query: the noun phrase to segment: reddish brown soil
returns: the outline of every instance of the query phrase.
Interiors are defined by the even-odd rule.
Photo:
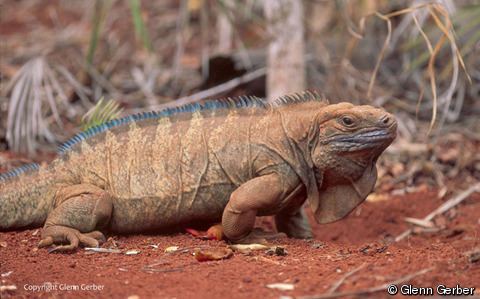
[[[199,262],[191,255],[194,247],[226,247],[224,242],[200,240],[186,234],[169,236],[151,235],[113,236],[123,253],[91,253],[81,250],[71,254],[56,254],[34,248],[39,240],[38,230],[0,233],[0,266],[3,286],[15,285],[18,290],[1,292],[1,298],[18,297],[105,297],[126,298],[133,295],[144,298],[278,298],[282,295],[298,297],[325,293],[347,273],[364,264],[364,268],[346,279],[337,291],[357,290],[380,285],[425,268],[433,267],[432,271],[415,278],[411,282],[418,287],[435,287],[439,284],[450,286],[477,287],[476,294],[480,295],[480,262],[470,262],[466,253],[480,247],[480,195],[473,195],[457,209],[436,222],[446,224],[446,229],[436,233],[414,235],[398,243],[386,245],[392,238],[407,228],[403,217],[423,217],[442,203],[435,192],[423,192],[379,202],[367,202],[345,219],[334,224],[314,226],[316,238],[311,241],[283,239],[273,242],[288,249],[288,256],[271,256],[262,251],[257,251],[250,254],[236,253],[228,260]],[[292,283],[296,288],[292,291],[273,290],[265,286],[271,283]],[[82,284],[99,286],[102,290],[92,291],[81,290],[73,291],[59,290],[68,286],[81,288]],[[57,284],[58,290],[34,292],[28,289],[47,283]],[[184,252],[164,253],[164,249],[169,246],[177,246],[188,249]],[[131,249],[141,250],[138,255],[124,255],[125,251]],[[387,297],[386,292],[378,292],[376,296]],[[149,272],[147,265],[154,265]]]

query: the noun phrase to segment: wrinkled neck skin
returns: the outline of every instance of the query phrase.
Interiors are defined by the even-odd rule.
[[[378,154],[366,151],[361,151],[352,153],[338,152],[334,148],[327,146],[317,146],[316,149],[320,150],[320,154],[315,154],[318,158],[315,162],[316,168],[322,169],[323,177],[323,187],[350,183],[358,180],[362,176],[366,169],[375,164],[378,158]]]
[[[315,115],[319,113],[317,109],[309,109],[309,103],[298,104],[298,106],[294,108],[296,109],[284,110],[289,108],[287,107],[283,107],[278,110],[285,135],[285,137],[291,144],[295,144],[300,151],[299,153],[310,168],[313,168],[313,164],[311,152],[312,148],[311,144],[314,140],[316,132],[315,131],[316,126],[314,125],[315,119]]]
[[[280,117],[285,137],[290,145],[295,145],[295,155],[297,156],[297,160],[301,160],[301,164],[306,167],[296,167],[300,178],[301,178],[307,189],[314,188],[316,189],[322,185],[322,173],[316,170],[312,158],[313,143],[315,142],[318,130],[315,124],[315,117],[319,112],[318,103],[302,103],[292,107],[281,108],[277,111]]]

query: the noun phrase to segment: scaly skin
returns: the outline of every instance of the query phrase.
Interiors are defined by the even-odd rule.
[[[313,236],[301,208],[307,198],[318,222],[325,223],[341,219],[365,199],[372,190],[376,179],[375,163],[378,157],[396,136],[396,123],[393,116],[380,109],[367,106],[354,106],[348,103],[329,105],[322,101],[311,100],[279,105],[270,105],[266,108],[253,107],[209,110],[135,122],[114,128],[78,143],[49,166],[42,166],[39,171],[0,183],[0,229],[13,229],[44,224],[40,246],[67,244],[56,247],[57,250],[72,250],[80,244],[97,247],[104,237],[100,230],[124,233],[162,230],[194,223],[221,224],[224,235],[233,242],[243,243],[264,241],[265,235],[253,230],[255,216],[274,215],[278,230],[292,237],[304,238]]]

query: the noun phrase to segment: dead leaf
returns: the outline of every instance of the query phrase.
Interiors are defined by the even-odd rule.
[[[380,193],[372,193],[367,196],[366,200],[370,202],[374,202],[387,200],[389,197],[389,195],[388,194]]]
[[[1,285],[0,288],[0,292],[9,291],[13,291],[17,290],[17,287],[14,285]]]
[[[179,247],[180,246],[170,246],[166,248],[165,248],[164,252],[167,253],[172,253],[178,251]]]
[[[204,240],[222,240],[223,236],[223,229],[221,225],[215,225],[211,227],[210,227],[207,232],[199,231],[195,229],[189,228],[184,229],[190,234],[195,237]]]
[[[269,249],[269,247],[265,245],[261,244],[233,244],[228,246],[233,250],[236,251],[243,253],[250,253],[250,251],[257,250],[265,250]]]
[[[217,225],[212,226],[207,230],[206,234],[209,239],[218,241],[222,240],[224,235],[223,232],[223,228],[221,224],[217,224]]]
[[[275,289],[283,291],[294,290],[295,286],[293,284],[285,283],[274,283],[270,284],[267,284],[266,287],[271,289]]]
[[[200,249],[195,249],[194,254],[195,258],[200,262],[207,261],[211,261],[218,260],[227,259],[233,256],[233,251],[229,248],[224,247],[226,248],[222,248]]]

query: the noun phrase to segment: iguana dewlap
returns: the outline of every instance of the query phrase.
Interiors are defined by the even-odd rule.
[[[44,225],[40,246],[67,243],[59,248],[65,250],[76,248],[80,244],[95,246],[104,238],[101,232],[106,230],[123,233],[163,230],[195,223],[221,223],[226,237],[234,242],[255,242],[259,237],[253,230],[256,215],[274,215],[278,230],[292,237],[311,237],[311,231],[301,207],[307,199],[317,221],[323,223],[335,221],[345,216],[365,199],[372,190],[376,180],[376,159],[396,137],[396,122],[393,116],[383,110],[369,106],[355,106],[349,103],[329,105],[315,94],[307,92],[281,98],[271,104],[254,97],[207,101],[201,104],[192,104],[177,108],[131,116],[109,122],[77,135],[61,147],[61,155],[49,165],[22,167],[0,176],[0,230],[18,229],[23,227]]]

